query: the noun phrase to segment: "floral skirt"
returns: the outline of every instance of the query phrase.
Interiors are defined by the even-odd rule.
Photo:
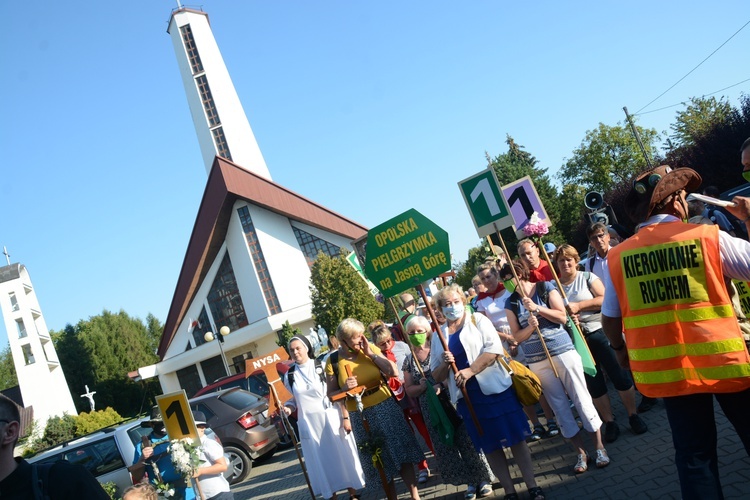
[[[425,458],[411,428],[405,419],[403,412],[394,398],[390,398],[362,411],[369,427],[369,432],[365,430],[362,415],[357,411],[350,412],[350,418],[355,439],[357,443],[362,467],[368,489],[382,485],[378,470],[374,465],[374,453],[371,444],[377,444],[380,460],[383,465],[388,482],[400,474],[401,465],[406,463],[417,464]]]

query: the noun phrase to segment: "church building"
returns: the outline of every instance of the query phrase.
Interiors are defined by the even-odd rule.
[[[353,249],[352,241],[366,235],[367,228],[273,182],[213,35],[206,12],[181,7],[172,12],[168,30],[173,45],[208,177],[207,183],[182,265],[158,350],[161,362],[138,370],[142,378],[158,376],[164,393],[185,389],[189,397],[202,387],[227,374],[227,364],[231,374],[244,372],[245,360],[276,350],[279,332],[286,321],[305,333],[316,326],[312,317],[309,286],[310,268],[319,252],[338,257],[343,248]]]

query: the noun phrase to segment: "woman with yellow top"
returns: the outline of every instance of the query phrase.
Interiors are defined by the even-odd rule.
[[[353,432],[359,447],[360,458],[365,475],[366,484],[371,487],[381,483],[379,473],[372,461],[378,456],[385,473],[390,494],[396,498],[394,478],[400,473],[404,483],[408,486],[412,500],[419,500],[415,467],[423,458],[421,450],[385,380],[389,377],[398,376],[396,364],[382,355],[379,348],[369,343],[364,335],[364,325],[356,319],[348,318],[340,323],[335,333],[340,343],[338,351],[330,356],[326,365],[326,374],[329,398],[362,385],[367,389],[362,393],[363,415],[357,409],[356,399],[349,397],[346,402],[349,418],[342,421],[344,431]],[[369,429],[365,429],[364,417]]]

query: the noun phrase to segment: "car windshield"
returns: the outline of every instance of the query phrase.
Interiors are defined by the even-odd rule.
[[[220,398],[223,402],[236,409],[243,410],[253,405],[259,401],[260,397],[248,392],[239,390],[235,390],[221,395]]]
[[[139,425],[128,430],[127,433],[130,439],[134,446],[142,442],[142,436],[147,436],[151,433],[152,429],[149,427],[142,427]]]

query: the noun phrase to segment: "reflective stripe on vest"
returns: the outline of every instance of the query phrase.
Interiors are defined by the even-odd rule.
[[[696,368],[685,368],[661,371],[647,372],[633,372],[633,378],[636,384],[663,384],[683,381],[686,380],[719,380],[732,379],[744,377],[750,377],[750,365],[746,364],[739,365],[728,365],[716,367]]]
[[[706,307],[686,309],[671,310],[623,318],[624,325],[627,330],[675,323],[678,322],[693,322],[713,319],[734,317],[734,312],[731,305],[719,305]]]
[[[698,356],[729,353],[734,352],[742,352],[745,348],[745,344],[742,339],[735,338],[724,340],[694,344],[676,344],[660,347],[633,349],[628,350],[629,358],[634,361],[649,361],[666,359],[681,356]]]

